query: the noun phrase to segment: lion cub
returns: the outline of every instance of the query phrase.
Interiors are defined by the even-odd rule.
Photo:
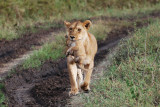
[[[66,35],[66,40],[67,38],[66,43],[68,47],[68,51],[67,49],[66,56],[67,56],[71,54],[74,55],[75,59],[74,57],[74,62],[79,63],[76,65],[79,65],[77,66],[83,70],[85,70],[84,67],[84,62],[86,58],[85,48],[84,48],[82,39],[78,39],[76,38],[73,40],[68,39]]]

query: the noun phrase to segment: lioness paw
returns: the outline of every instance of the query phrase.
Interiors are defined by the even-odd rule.
[[[70,91],[69,94],[69,96],[76,95],[80,92],[77,90],[73,90],[75,91]]]
[[[81,88],[84,92],[89,93],[90,89],[89,84],[85,82],[81,85]]]

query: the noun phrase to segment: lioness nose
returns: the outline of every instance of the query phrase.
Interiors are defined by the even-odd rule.
[[[70,36],[71,40],[72,39],[76,38],[74,36]]]

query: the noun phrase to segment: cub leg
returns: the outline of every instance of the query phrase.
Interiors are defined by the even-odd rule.
[[[69,56],[72,52],[72,47],[70,47],[66,52],[66,56]]]

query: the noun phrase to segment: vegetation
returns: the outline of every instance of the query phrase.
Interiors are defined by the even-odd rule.
[[[54,42],[45,44],[40,50],[38,50],[34,51],[33,55],[28,59],[24,62],[23,67],[24,68],[28,69],[27,68],[39,67],[42,63],[43,65],[43,62],[50,59],[55,60],[61,57],[64,57],[65,43],[64,45],[65,41],[65,36],[64,38],[65,34],[63,33],[60,34],[55,37],[55,41]]]
[[[91,106],[100,106],[98,107],[105,106],[111,107],[130,106],[147,107],[160,106],[160,51],[160,20],[157,20],[157,21],[151,24],[147,27],[145,27],[141,29],[137,29],[137,30],[132,38],[124,43],[120,43],[120,48],[113,60],[114,62],[105,73],[103,77],[102,77],[97,81],[93,84],[93,91],[89,96],[85,96],[86,106],[90,107]]]
[[[5,96],[3,92],[4,86],[1,82],[0,84],[0,107],[6,107],[5,104]]]
[[[64,0],[59,1],[57,0],[48,0],[50,1],[42,0],[33,0],[35,1],[30,0],[24,1],[26,0],[8,0],[6,1],[1,1],[0,5],[1,9],[1,13],[2,19],[6,19],[8,21],[17,22],[17,20],[20,24],[24,19],[32,19],[37,18],[37,16],[48,18],[52,17],[54,15],[61,15],[67,12],[79,11],[83,11],[102,10],[108,8],[119,8],[123,9],[124,8],[128,8],[143,7],[144,4],[149,6],[155,4],[159,2],[159,0],[133,0],[135,1],[129,0],[99,0],[88,0],[82,1],[76,0],[78,1],[72,0],[68,1]]]
[[[117,15],[115,16],[120,15],[126,14],[132,11],[138,12],[142,9],[140,8],[144,8],[147,10],[148,6],[153,7],[149,9],[154,9],[158,7],[159,7],[159,5],[155,6],[154,4],[158,3],[160,1],[158,0],[113,0],[86,0],[82,1],[78,0],[72,0],[68,1],[64,0],[58,1],[60,0],[47,0],[49,1],[43,0],[2,0],[0,3],[0,30],[1,28],[0,35],[0,39],[4,39],[11,40],[20,37],[21,35],[22,34],[18,32],[24,32],[23,30],[27,28],[28,28],[28,26],[32,27],[33,26],[37,23],[52,22],[58,20],[71,19],[75,18],[77,19],[88,18],[92,16],[99,15],[110,15],[112,16]],[[123,10],[125,9],[125,11],[123,11],[123,14],[122,13],[119,9]],[[127,9],[132,9],[133,10],[129,10]]]

